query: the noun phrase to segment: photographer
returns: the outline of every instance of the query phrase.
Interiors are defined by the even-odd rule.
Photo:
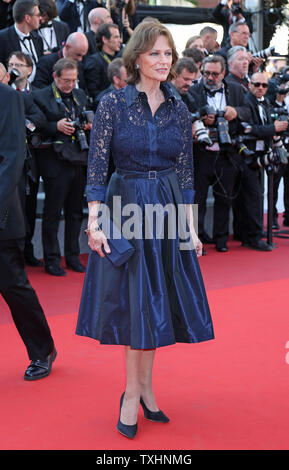
[[[229,39],[225,46],[218,50],[215,54],[221,55],[227,61],[227,56],[229,51],[232,47],[239,46],[245,47],[248,51],[248,55],[250,68],[251,73],[257,72],[259,68],[263,63],[263,59],[257,56],[251,54],[248,49],[248,43],[250,36],[250,32],[249,28],[247,24],[242,22],[236,22],[231,25],[229,29]],[[228,71],[228,62],[227,64],[227,73]]]
[[[34,233],[36,217],[37,201],[37,196],[39,184],[39,174],[34,150],[31,145],[31,141],[37,133],[39,133],[45,124],[45,117],[42,112],[35,103],[33,99],[33,90],[31,85],[28,80],[32,70],[33,64],[30,56],[19,51],[15,51],[10,54],[8,61],[9,82],[12,88],[20,92],[24,102],[24,106],[26,122],[27,151],[26,166],[26,188],[25,211],[27,226],[27,233],[25,243],[24,255],[26,264],[30,266],[38,267],[44,265],[41,261],[35,258],[32,240]]]
[[[283,177],[284,190],[283,197],[284,206],[283,223],[284,226],[289,226],[289,168],[288,164],[280,164],[278,170],[274,175],[273,190],[273,202],[274,206],[273,219],[273,223],[272,228],[277,230],[281,228],[280,227],[278,221],[278,212],[276,206],[278,199],[278,191],[280,182]],[[289,90],[285,83],[282,83],[277,90],[275,101],[272,102],[272,106],[274,107],[273,112],[276,117],[280,115],[280,118],[288,121],[288,112],[287,108],[285,104],[285,99],[287,95]],[[287,135],[282,137],[286,151],[288,152],[289,148],[289,138]]]
[[[198,72],[198,68],[195,63],[193,59],[189,58],[180,58],[177,62],[174,69],[176,76],[171,82],[171,83],[175,88],[178,93],[187,106],[191,113],[195,107],[195,104],[191,94],[188,92]]]
[[[238,22],[243,22],[248,24],[251,34],[253,31],[253,27],[251,19],[252,14],[249,12],[243,10],[243,2],[239,0],[222,0],[214,9],[212,13],[214,18],[218,24],[222,25],[224,31],[223,38],[221,45],[223,47],[225,46],[228,40],[228,34],[229,28],[233,23]]]
[[[240,199],[242,203],[241,211],[242,229],[241,237],[244,246],[263,251],[270,251],[272,248],[261,240],[263,228],[263,191],[261,174],[262,168],[267,168],[271,162],[271,151],[274,147],[274,136],[283,132],[288,129],[288,122],[279,120],[273,121],[271,115],[271,104],[265,96],[268,86],[268,79],[265,73],[257,73],[252,75],[249,85],[250,90],[245,97],[245,103],[249,106],[251,113],[251,136],[253,136],[253,140],[248,142],[248,148],[255,152],[254,156],[246,162],[248,166],[244,174],[243,182],[240,192]],[[246,179],[251,181],[250,185],[246,184]]]
[[[40,172],[44,182],[45,200],[42,225],[42,236],[44,255],[45,269],[47,273],[57,276],[64,276],[67,272],[60,266],[61,256],[57,234],[62,210],[64,210],[65,227],[64,252],[67,267],[77,272],[85,272],[85,267],[79,262],[79,237],[83,214],[83,200],[86,181],[86,169],[88,144],[85,130],[90,129],[91,125],[86,114],[87,99],[84,90],[74,88],[77,81],[77,62],[71,59],[61,59],[55,64],[53,75],[54,81],[50,87],[35,91],[34,99],[46,117],[46,123],[43,135],[44,141],[41,148],[37,150],[37,155]]]
[[[229,234],[229,217],[235,183],[240,170],[241,163],[240,158],[234,148],[229,141],[239,133],[239,120],[247,120],[249,116],[248,109],[244,107],[243,98],[244,94],[240,85],[228,84],[224,81],[225,73],[225,62],[221,56],[214,55],[205,59],[203,63],[203,81],[189,89],[195,101],[196,105],[195,112],[200,110],[207,106],[211,107],[212,111],[207,113],[204,122],[209,129],[214,130],[229,127],[229,134],[225,132],[224,141],[222,135],[217,131],[217,139],[222,138],[223,142],[216,142],[210,147],[198,142],[194,143],[195,189],[195,201],[198,205],[199,238],[204,242],[210,241],[204,230],[204,221],[206,209],[206,203],[209,185],[213,185],[214,200],[214,218],[213,237],[217,251],[224,252],[228,251],[227,242]],[[225,138],[228,141],[226,145]]]

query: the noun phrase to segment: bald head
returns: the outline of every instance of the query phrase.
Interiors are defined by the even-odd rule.
[[[266,94],[268,86],[268,78],[266,74],[261,72],[257,72],[252,75],[251,78],[249,85],[249,88],[251,92],[255,97],[259,99],[263,97]]]
[[[90,26],[91,30],[95,32],[97,32],[98,27],[102,24],[105,23],[113,23],[113,21],[110,15],[110,14],[106,8],[94,8],[89,12],[88,19]]]
[[[69,35],[66,41],[66,43],[64,47],[64,57],[66,58],[70,58],[77,61],[82,61],[83,55],[84,57],[87,53],[88,49],[88,42],[87,38],[84,33],[78,32],[74,32]]]

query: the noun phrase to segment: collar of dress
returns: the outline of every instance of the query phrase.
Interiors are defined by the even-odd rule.
[[[143,95],[145,96],[147,95],[143,92],[138,91],[135,85],[133,84],[128,84],[124,89],[125,96],[126,100],[128,106],[131,106],[138,98],[138,97]],[[166,82],[161,82],[160,87],[164,94],[165,100],[170,100],[174,101],[175,100],[175,96],[173,95],[172,91],[169,86]]]

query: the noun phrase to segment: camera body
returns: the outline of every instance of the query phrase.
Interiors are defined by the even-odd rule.
[[[94,116],[93,111],[82,110],[75,118],[70,120],[71,124],[75,127],[75,135],[76,139],[79,144],[81,150],[88,150],[89,148],[86,135],[85,132],[85,128],[86,124],[91,123],[92,123],[93,119]]]

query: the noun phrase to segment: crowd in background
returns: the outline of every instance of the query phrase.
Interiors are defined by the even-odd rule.
[[[83,214],[86,178],[86,163],[92,116],[104,95],[126,86],[126,71],[122,59],[122,53],[138,22],[134,0],[108,2],[67,0],[0,0],[0,80],[23,94],[27,131],[27,151],[25,207],[27,230],[25,253],[26,264],[33,266],[44,265],[34,255],[32,240],[34,233],[40,177],[43,181],[45,197],[42,219],[42,237],[45,271],[52,275],[63,276],[67,273],[60,265],[61,254],[57,235],[62,212],[65,220],[64,246],[66,266],[78,272],[86,271],[79,259],[79,237]],[[201,27],[198,35],[189,38],[175,69],[175,79],[170,83],[176,99],[183,99],[191,113],[194,139],[193,147],[195,174],[196,203],[199,209],[198,231],[200,239],[204,243],[203,254],[207,243],[214,243],[218,252],[228,252],[230,214],[233,209],[233,235],[244,247],[264,251],[272,251],[270,245],[264,240],[263,221],[264,172],[274,170],[274,218],[273,229],[279,229],[277,207],[279,181],[284,178],[284,225],[289,226],[289,189],[286,156],[288,141],[286,134],[288,122],[273,115],[272,109],[280,108],[286,113],[286,70],[282,71],[284,78],[269,96],[270,82],[263,70],[264,58],[249,52],[248,43],[253,26],[244,16],[232,18],[226,1],[222,1],[216,8],[214,13],[217,21],[224,26],[224,36],[221,46],[217,41],[217,30],[210,26]],[[211,186],[214,198],[213,233],[208,235],[205,225],[208,191]],[[244,130],[244,123],[250,124],[252,141],[239,140]],[[228,135],[232,142],[220,142],[222,125],[228,125]],[[283,160],[278,162],[272,151],[280,146],[283,152]],[[159,21],[152,18],[146,18],[142,21]]]

